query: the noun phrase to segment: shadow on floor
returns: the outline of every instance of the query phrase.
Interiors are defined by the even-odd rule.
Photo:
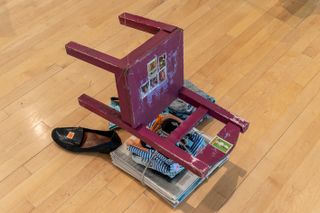
[[[291,14],[301,16],[299,17],[304,18],[310,15],[315,12],[318,13],[320,12],[319,9],[320,0],[280,0],[281,5]],[[301,8],[304,8],[303,12],[302,12]],[[300,10],[300,14],[299,12]]]
[[[240,177],[244,177],[247,173],[246,170],[245,170],[229,161],[224,166],[227,170],[210,191],[207,195],[193,212],[198,213],[213,212],[217,212],[232,196],[238,185],[239,179]]]

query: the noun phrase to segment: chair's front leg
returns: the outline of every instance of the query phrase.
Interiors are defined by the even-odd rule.
[[[68,54],[77,58],[104,69],[113,73],[122,72],[125,68],[125,64],[119,59],[96,50],[74,42],[70,42],[65,46],[66,50],[67,54]]]

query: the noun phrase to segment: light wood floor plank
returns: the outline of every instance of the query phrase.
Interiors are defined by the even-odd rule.
[[[51,0],[45,1],[1,0],[0,5],[0,212],[186,212],[319,212],[319,153],[320,57],[320,0],[228,0],[178,0],[126,1]],[[231,156],[230,161],[212,176],[177,209],[173,209],[154,193],[129,176],[113,166],[109,156],[100,154],[79,155],[64,151],[53,142],[50,136],[51,130],[57,126],[82,126],[99,129],[107,129],[107,121],[80,107],[77,102],[77,96],[86,93],[106,103],[117,93],[113,75],[69,56],[65,52],[64,46],[68,41],[73,40],[121,58],[147,40],[152,35],[119,25],[117,15],[126,11],[176,25],[184,28],[185,77],[216,98],[219,104],[249,120],[251,124],[249,131],[240,137],[239,143]],[[216,134],[224,125],[212,119],[202,130],[211,135]],[[131,134],[119,130],[120,137],[124,140]]]

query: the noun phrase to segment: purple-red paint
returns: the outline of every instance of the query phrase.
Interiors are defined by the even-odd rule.
[[[208,114],[227,125],[218,133],[218,136],[233,144],[233,149],[236,144],[241,131],[243,133],[248,129],[249,123],[219,106],[209,101],[183,86],[184,75],[183,68],[183,30],[178,27],[155,21],[127,13],[124,13],[119,16],[120,23],[155,35],[123,58],[119,59],[98,51],[74,42],[69,42],[66,46],[66,50],[68,54],[111,72],[115,74],[117,89],[120,101],[121,114],[118,112],[101,102],[96,100],[89,96],[84,94],[79,97],[79,104],[100,116],[114,123],[146,142],[161,153],[182,165],[187,169],[202,177],[206,176],[211,166],[212,166],[227,155],[208,144],[196,158],[176,146],[176,142],[180,139],[195,126],[200,119],[207,114]],[[163,138],[146,128],[146,125],[154,119],[174,100],[178,97],[198,108],[197,110],[174,131],[167,138]],[[156,88],[145,97],[141,97],[140,90],[141,86],[148,80],[147,64],[156,57],[158,58],[161,54],[166,54],[167,80]]]

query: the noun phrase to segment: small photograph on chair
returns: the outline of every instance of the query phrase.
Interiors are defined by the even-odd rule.
[[[159,58],[159,66],[160,70],[165,67],[166,67],[166,63],[167,65],[166,60],[166,53],[162,54]]]
[[[148,81],[142,85],[140,89],[140,93],[142,98],[144,98],[148,93],[150,89],[149,81]]]
[[[233,145],[233,144],[230,143],[224,139],[218,136],[215,136],[211,142],[210,143],[212,146],[225,154],[226,154],[232,149]]]
[[[166,80],[167,78],[167,73],[166,68],[163,68],[163,69],[159,71],[158,76],[159,74],[159,83],[160,83]]]
[[[154,77],[153,76],[157,71],[157,57],[156,57],[150,61],[147,65],[148,76],[150,77]]]
[[[158,77],[156,74],[156,76],[150,79],[150,88],[154,88],[158,85],[159,81],[158,82]]]

